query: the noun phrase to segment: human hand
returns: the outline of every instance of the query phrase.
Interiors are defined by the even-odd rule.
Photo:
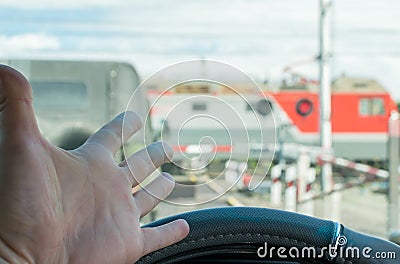
[[[160,175],[146,187],[149,192],[141,189],[132,195],[132,187],[142,181],[154,170],[172,157],[172,150],[167,144],[155,143],[136,153],[119,165],[112,158],[122,143],[122,114],[98,130],[82,147],[72,151],[65,151],[47,142],[40,134],[32,107],[32,92],[28,81],[19,73],[9,67],[0,65],[0,235],[0,259],[13,263],[133,263],[146,254],[179,241],[188,234],[189,228],[185,220],[179,220],[166,225],[154,228],[140,228],[139,218],[147,213],[160,201],[148,193],[153,193],[160,198],[166,197],[171,191],[174,185],[173,180],[166,174]],[[124,141],[141,128],[141,120],[137,115],[128,111],[125,115],[124,132]]]

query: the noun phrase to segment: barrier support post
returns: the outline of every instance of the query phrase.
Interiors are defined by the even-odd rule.
[[[316,177],[316,169],[311,167],[307,169],[306,185],[306,189],[303,198],[305,202],[299,204],[298,207],[298,212],[304,214],[312,216],[316,215],[315,214],[315,202],[313,198],[314,193],[312,189],[312,185],[315,183]],[[303,201],[298,201],[301,202]]]
[[[272,181],[271,188],[271,197],[270,195],[271,203],[272,205],[277,207],[281,206],[282,186],[282,182],[281,184],[280,178],[282,174],[282,169],[281,165],[278,164],[271,168],[271,177]]]
[[[297,161],[297,199],[300,203],[301,202],[305,199],[305,195],[308,182],[308,175],[309,169],[311,165],[311,160],[308,154],[307,153],[306,149],[301,149]]]
[[[285,178],[286,183],[285,198],[285,210],[295,212],[297,208],[296,207],[297,203],[296,186],[295,182],[297,178],[297,166],[295,165],[291,165],[286,169]]]

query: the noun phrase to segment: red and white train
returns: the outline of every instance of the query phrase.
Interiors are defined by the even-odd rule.
[[[244,160],[259,158],[259,150],[263,149],[263,156],[271,154],[275,142],[290,142],[317,146],[319,142],[319,106],[318,83],[301,80],[292,85],[283,84],[273,89],[267,85],[260,85],[262,92],[258,91],[245,99],[237,94],[227,92],[222,86],[191,83],[170,90],[161,94],[157,89],[149,89],[148,98],[151,106],[151,118],[152,126],[158,136],[172,143],[178,152],[177,159],[183,159],[187,156],[211,153],[216,158],[227,159],[232,157]],[[388,92],[375,80],[360,78],[351,78],[343,76],[332,82],[332,94],[331,98],[332,110],[331,114],[334,156],[360,161],[385,161],[387,156],[387,134],[389,117],[392,111],[397,111],[396,104]],[[234,117],[238,117],[246,127],[247,134],[242,131]],[[238,84],[237,89],[247,92],[246,85]],[[224,131],[229,131],[228,139],[220,139],[225,136]],[[197,121],[192,118],[199,117]]]
[[[388,125],[389,118],[392,111],[398,111],[396,104],[390,95],[377,81],[363,78],[351,78],[343,76],[332,82],[331,109],[331,115],[334,155],[352,160],[369,161],[386,161],[387,153]],[[299,82],[298,84],[287,87],[283,86],[277,91],[265,92],[275,103],[275,114],[284,113],[289,125],[284,136],[284,141],[290,141],[310,145],[318,145],[319,139],[319,99],[317,83]]]

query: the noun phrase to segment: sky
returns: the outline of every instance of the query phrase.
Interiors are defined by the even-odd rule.
[[[169,65],[183,60],[203,58],[218,60],[239,68],[258,80],[266,79],[276,81],[281,80],[284,67],[296,65],[295,70],[310,78],[318,78],[318,65],[314,58],[318,55],[319,7],[319,0],[162,0],[132,1],[116,0],[112,1],[100,0],[39,1],[31,0],[20,1],[0,0],[0,58],[64,58],[108,58],[128,61],[134,64],[143,79],[156,71]],[[332,19],[332,66],[333,78],[342,75],[371,78],[379,80],[396,100],[400,101],[400,20],[398,14],[400,7],[400,0],[333,0]]]

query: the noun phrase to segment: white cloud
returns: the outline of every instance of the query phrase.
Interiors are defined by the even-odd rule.
[[[57,38],[41,33],[30,33],[26,34],[16,35],[8,37],[0,35],[0,50],[5,53],[10,53],[24,51],[24,52],[29,51],[52,50],[56,50],[60,48],[60,43]]]

